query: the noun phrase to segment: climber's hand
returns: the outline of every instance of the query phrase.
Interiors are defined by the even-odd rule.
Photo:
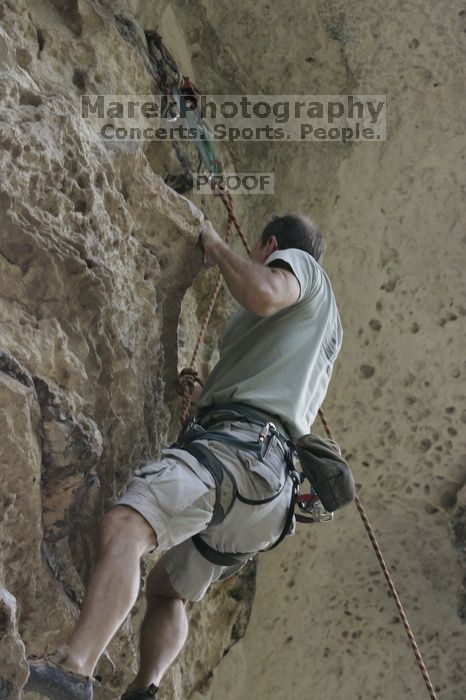
[[[199,244],[204,252],[204,265],[207,267],[211,267],[217,263],[217,256],[219,247],[224,243],[221,238],[214,228],[209,220],[205,220],[201,225],[199,237]]]

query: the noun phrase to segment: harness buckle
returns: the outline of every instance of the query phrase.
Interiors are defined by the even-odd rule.
[[[277,430],[276,429],[275,425],[271,422],[267,421],[263,428],[261,430],[258,438],[259,442],[264,443],[265,439],[269,434],[273,434],[273,430]]]
[[[183,447],[186,442],[192,441],[195,437],[200,435],[205,432],[205,428],[203,427],[197,422],[195,417],[191,416],[186,420],[181,429],[176,440],[170,447]]]
[[[276,427],[272,422],[268,421],[263,427],[260,432],[258,437],[259,449],[259,458],[262,460],[266,458],[272,446],[274,437],[277,433]]]

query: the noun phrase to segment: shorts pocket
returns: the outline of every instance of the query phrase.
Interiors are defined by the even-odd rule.
[[[191,454],[188,451],[181,448],[167,448],[162,451],[162,455],[167,458],[172,459],[189,467],[196,475],[200,479],[208,486],[215,487],[215,482],[209,470]]]
[[[151,495],[166,518],[171,519],[193,504],[196,500],[208,493],[211,487],[198,477],[189,466],[178,462],[172,458],[167,457],[163,459],[146,465],[135,472],[127,488],[135,487],[147,489],[147,493]]]
[[[286,465],[285,458],[275,435],[273,435],[270,444],[262,461],[253,452],[236,449],[236,456],[246,470],[256,482],[256,488],[259,493],[258,499],[268,498],[278,493],[284,485],[286,476]]]

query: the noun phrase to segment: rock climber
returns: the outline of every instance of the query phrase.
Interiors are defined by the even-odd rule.
[[[208,266],[217,265],[238,307],[225,330],[217,362],[201,390],[196,384],[192,397],[197,403],[197,418],[203,430],[218,430],[226,439],[204,441],[238,492],[216,524],[211,523],[219,510],[219,487],[211,469],[178,441],[162,451],[162,458],[136,470],[119,502],[102,518],[97,531],[97,555],[80,615],[67,643],[54,653],[30,661],[29,689],[51,698],[92,699],[95,680],[93,675],[97,662],[134,605],[140,588],[140,557],[153,550],[160,555],[145,583],[147,608],[140,632],[140,663],[138,672],[122,696],[123,700],[150,699],[156,694],[164,675],[181,650],[188,635],[187,601],[201,601],[211,584],[235,574],[253,554],[274,545],[288,527],[292,484],[282,438],[293,440],[307,433],[325,396],[335,360],[342,344],[342,327],[330,282],[321,265],[326,242],[314,224],[302,214],[290,213],[272,217],[257,240],[248,259],[235,252],[206,220],[201,226],[199,240]],[[262,453],[240,449],[227,440],[260,441],[272,425],[278,439],[267,442]],[[246,406],[264,419],[262,427],[235,410]],[[247,552],[247,557],[236,559],[234,554]]]

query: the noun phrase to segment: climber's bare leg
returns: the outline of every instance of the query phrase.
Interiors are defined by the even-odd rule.
[[[127,690],[136,690],[148,687],[152,682],[158,687],[165,672],[179,654],[185,643],[188,631],[188,621],[185,609],[185,599],[180,598],[172,586],[163,565],[163,556],[156,564],[148,577],[146,590],[147,610],[141,627],[140,640],[140,666],[137,676],[129,686]]]
[[[157,542],[154,530],[138,512],[128,506],[117,505],[105,515],[99,526],[98,535],[98,552],[95,564],[87,589],[82,611],[68,643],[71,653],[61,664],[65,669],[89,676],[93,674],[97,661],[132,608],[137,598],[140,582],[140,559],[143,554],[156,546]]]

